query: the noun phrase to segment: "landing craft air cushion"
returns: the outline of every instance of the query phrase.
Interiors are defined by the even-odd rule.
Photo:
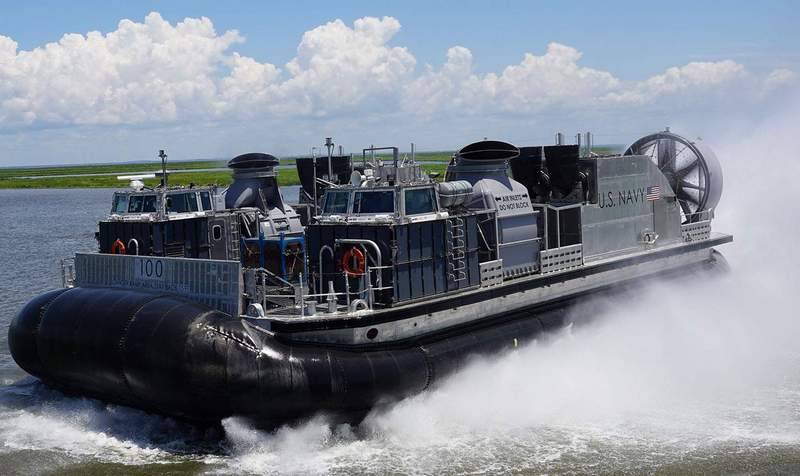
[[[732,236],[711,232],[711,221],[722,190],[722,173],[715,155],[702,144],[666,131],[639,139],[621,155],[597,155],[576,145],[518,147],[496,140],[470,144],[453,155],[443,182],[435,182],[412,157],[401,159],[397,148],[368,148],[358,157],[330,154],[296,160],[303,183],[299,205],[285,203],[273,172],[279,160],[268,154],[248,153],[230,160],[234,181],[228,189],[167,187],[165,172],[162,186],[150,190],[137,180],[133,190],[115,193],[111,215],[99,224],[97,253],[79,253],[65,266],[64,287],[36,297],[19,312],[8,331],[12,355],[21,368],[58,389],[187,419],[210,422],[238,414],[268,427],[321,412],[357,421],[378,403],[393,401],[428,389],[477,354],[495,352],[530,341],[545,330],[565,325],[568,306],[590,295],[647,279],[726,265],[714,247],[732,241]]]

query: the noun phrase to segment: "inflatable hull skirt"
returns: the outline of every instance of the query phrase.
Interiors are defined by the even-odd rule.
[[[65,391],[187,419],[212,422],[233,415],[245,416],[264,426],[272,426],[321,412],[353,421],[364,416],[374,406],[421,392],[460,367],[473,354],[495,352],[518,345],[547,328],[562,325],[564,312],[551,311],[481,328],[476,328],[399,345],[354,350],[324,346],[286,343],[261,332],[249,331],[240,319],[176,297],[129,290],[94,288],[76,288],[47,292],[28,303],[14,319],[8,333],[11,354],[21,368],[49,384]]]

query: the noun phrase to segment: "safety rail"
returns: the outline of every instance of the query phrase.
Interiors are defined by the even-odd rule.
[[[202,259],[91,253],[77,253],[74,262],[74,286],[83,287],[100,287],[128,289],[176,295],[205,305],[234,316],[240,315],[242,301],[242,274],[240,261]]]
[[[299,310],[299,317],[310,315],[318,316],[317,312],[320,305],[328,307],[323,314],[334,314],[340,312],[343,307],[346,312],[372,310],[375,302],[374,292],[393,289],[393,286],[383,286],[382,271],[392,267],[380,265],[382,258],[380,249],[374,241],[362,239],[337,239],[334,246],[351,245],[359,247],[367,258],[361,276],[365,277],[363,286],[356,290],[351,290],[350,285],[351,277],[347,271],[337,272],[323,272],[324,257],[329,253],[332,260],[335,254],[333,246],[325,245],[320,248],[318,255],[318,275],[311,280],[317,282],[317,292],[308,294],[302,285],[303,279],[300,274],[300,284],[296,286],[289,283],[295,292],[284,294],[273,294],[265,291],[252,293],[263,306],[260,312],[262,317],[269,303],[279,306],[271,314],[279,314],[292,308],[291,316]],[[345,287],[344,291],[335,289],[333,280],[327,278],[334,277],[341,277]],[[345,305],[341,306],[339,302],[340,297],[345,297]],[[277,301],[290,301],[287,305]],[[328,292],[324,291],[327,283]],[[311,305],[310,314],[307,307]]]
[[[278,314],[287,309],[292,308],[299,312],[299,317],[318,316],[319,305],[326,306],[325,314],[334,314],[342,311],[351,312],[366,310],[372,310],[374,301],[373,292],[393,288],[389,286],[376,287],[369,285],[355,291],[351,291],[347,273],[325,273],[329,276],[334,275],[344,277],[345,290],[337,292],[333,286],[333,281],[328,281],[329,287],[329,292],[306,293],[302,286],[296,286],[294,294],[273,294],[265,293],[259,296],[263,301],[263,309],[267,308],[267,302],[278,304],[278,300],[290,300],[292,304],[282,306],[277,309]],[[374,267],[365,273],[387,268],[385,265],[381,267]],[[346,302],[343,306],[339,304],[339,297],[344,297]],[[259,316],[249,316],[252,317],[264,317],[264,313]]]
[[[70,288],[74,286],[75,278],[75,257],[65,258],[60,260],[61,271],[61,275],[62,287],[66,288]]]

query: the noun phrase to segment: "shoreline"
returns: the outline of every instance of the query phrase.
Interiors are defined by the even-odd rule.
[[[0,168],[0,189],[64,189],[87,188],[125,188],[128,182],[118,180],[116,175],[131,175],[152,173],[158,169],[157,163],[143,163],[66,165],[37,167],[16,167]],[[199,160],[197,161],[172,162],[168,165],[171,172],[169,181],[171,185],[183,186],[196,185],[207,185],[228,186],[232,181],[231,173],[226,168],[227,161],[211,160]],[[437,180],[442,180],[452,153],[447,151],[417,152],[416,159],[428,173],[439,173]],[[288,166],[277,170],[278,182],[283,186],[300,185],[300,181],[294,165],[295,158],[281,159],[281,166]],[[620,152],[619,148],[614,146],[595,146],[593,150],[599,154],[616,153]],[[147,187],[153,187],[159,184],[159,179],[147,179],[143,181]],[[353,156],[353,162],[359,162],[361,157]]]
[[[154,163],[70,165],[44,167],[18,167],[0,168],[0,189],[62,189],[85,188],[125,188],[128,182],[116,179],[118,175],[131,175],[152,173],[158,169],[158,165]],[[231,172],[226,168],[227,161],[207,161],[169,162],[170,176],[170,185],[184,186],[195,185],[207,185],[228,186],[232,180]],[[416,154],[417,159],[428,172],[439,172],[442,176],[452,152],[425,152]],[[294,158],[281,159],[281,165],[288,168],[278,169],[278,182],[282,185],[300,185]],[[158,185],[160,181],[155,178],[144,180],[145,185],[151,187]],[[359,161],[361,157],[354,157],[353,161]]]
[[[0,189],[63,189],[86,188],[127,188],[127,181],[118,180],[115,175],[105,176],[78,175],[69,177],[50,177],[44,176],[33,178],[22,178],[14,177],[8,178],[0,177]],[[232,181],[232,176],[229,171],[203,172],[182,171],[170,175],[168,184],[177,186],[202,185],[228,186]],[[296,169],[284,169],[277,172],[278,183],[282,186],[301,185]],[[438,172],[442,178],[446,167],[446,163],[423,163],[423,168],[430,173]],[[147,179],[143,181],[146,186],[153,187],[159,185],[159,179]]]

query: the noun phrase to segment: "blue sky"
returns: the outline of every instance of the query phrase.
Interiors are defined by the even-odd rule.
[[[555,41],[573,46],[583,52],[588,66],[601,67],[627,79],[641,79],[673,65],[702,60],[731,59],[746,62],[754,70],[795,67],[800,63],[800,5],[792,1],[670,1],[665,4],[630,1],[589,2],[481,1],[467,0],[456,2],[406,1],[399,2],[375,1],[324,2],[318,1],[267,2],[172,1],[168,2],[107,0],[74,2],[52,1],[24,2],[6,0],[0,3],[0,33],[15,39],[24,50],[57,40],[66,32],[112,31],[121,18],[140,20],[150,11],[157,11],[171,23],[187,17],[208,16],[219,30],[237,29],[248,41],[237,50],[244,54],[281,64],[292,58],[301,33],[336,18],[349,22],[364,16],[394,16],[404,26],[395,41],[409,47],[422,63],[441,64],[447,47],[458,44],[468,47],[480,58],[479,69],[490,71],[518,61],[525,52],[542,50],[548,42]]]
[[[307,149],[303,143],[318,134],[338,133],[354,143],[394,138],[390,132],[421,136],[427,148],[454,147],[461,136],[486,134],[524,137],[521,121],[528,121],[539,130],[535,138],[551,136],[543,127],[599,127],[615,143],[642,126],[673,120],[691,126],[695,112],[717,111],[720,117],[737,117],[779,101],[800,71],[799,5],[788,1],[750,2],[604,2],[602,7],[590,2],[411,2],[246,2],[175,1],[169,2],[106,2],[0,2],[0,35],[14,41],[16,55],[3,89],[3,62],[0,56],[0,103],[11,104],[5,117],[0,106],[0,165],[49,162],[55,149],[65,151],[60,160],[71,162],[96,159],[77,152],[88,139],[107,155],[122,145],[136,151],[118,155],[135,159],[153,139],[167,137],[177,146],[190,147],[192,156],[234,153],[225,137],[233,137],[249,146],[262,146],[255,134],[269,143],[303,129],[297,138],[271,146],[283,154]],[[210,65],[201,71],[214,91],[196,93],[209,101],[204,110],[172,97],[180,83],[163,97],[170,107],[137,104],[115,69],[96,85],[107,90],[104,97],[82,98],[58,111],[47,111],[47,105],[71,95],[69,89],[46,101],[36,101],[52,89],[73,87],[78,97],[93,83],[73,74],[73,65],[47,72],[23,52],[40,49],[70,33],[113,33],[123,18],[141,24],[152,11],[171,27],[188,18],[208,17],[218,37],[233,29],[241,36],[231,43],[219,39],[224,59],[207,52],[196,58]],[[381,51],[360,67],[393,71],[352,87],[370,90],[332,107],[316,78],[343,78],[343,72],[314,71],[319,65],[348,54],[321,50],[320,43],[356,29],[354,22],[362,17],[393,18],[379,25]],[[266,64],[279,70],[277,79],[269,74],[260,78],[263,102],[229,104],[231,95],[222,92],[235,55],[252,59],[247,75]],[[407,103],[427,112],[413,123],[426,125],[417,130],[394,114]],[[79,61],[83,49],[67,45],[44,63]],[[537,82],[552,62],[564,65],[563,75],[544,80],[541,87],[525,89],[530,82]],[[731,110],[724,98],[735,88],[750,91],[739,109]],[[461,77],[475,77],[473,82],[447,79],[448,50],[455,47],[450,60]],[[305,32],[316,34],[318,49],[297,50]],[[469,107],[468,95],[496,95],[479,109]],[[18,85],[21,71],[42,76],[30,87]],[[125,72],[128,83],[137,85],[136,74],[153,75],[150,63],[134,73]],[[305,80],[287,81],[298,74],[285,65],[298,57]],[[98,108],[90,118],[67,112],[71,108]],[[327,31],[321,26],[340,18],[345,29]],[[115,95],[113,112],[97,103]],[[669,68],[682,68],[697,62],[700,66],[668,74]],[[503,71],[515,65],[521,70],[505,78]],[[39,156],[28,148],[35,143],[44,149]],[[361,48],[358,38],[341,48]],[[429,132],[432,124],[442,128],[440,136]],[[572,50],[548,49],[552,42]],[[511,92],[497,92],[497,85],[509,87]],[[71,78],[76,80],[73,86],[62,84]],[[426,77],[426,64],[435,75]],[[536,57],[525,63],[526,52]],[[92,139],[100,134],[114,139]],[[408,55],[392,50],[404,47]],[[182,54],[172,47],[177,60]],[[391,91],[404,91],[395,98]]]

